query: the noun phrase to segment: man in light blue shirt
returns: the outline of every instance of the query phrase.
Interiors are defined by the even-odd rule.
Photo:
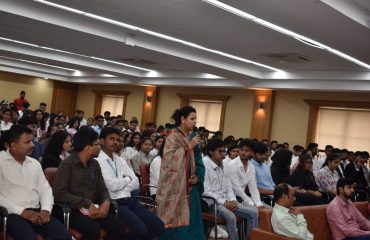
[[[104,117],[101,115],[97,115],[95,118],[95,125],[91,127],[92,129],[100,135],[100,133],[102,129],[104,126]]]
[[[208,142],[207,149],[208,156],[203,159],[205,167],[204,191],[203,195],[212,197],[216,199],[217,209],[217,214],[226,220],[226,226],[230,239],[231,240],[238,240],[236,221],[235,215],[240,217],[246,220],[246,232],[247,236],[250,236],[252,229],[258,227],[258,210],[255,206],[247,205],[243,205],[237,202],[231,185],[230,178],[224,170],[222,163],[225,152],[225,145],[224,141],[217,139]],[[210,211],[214,211],[214,203],[206,201],[209,203]]]
[[[253,157],[251,162],[255,168],[257,185],[260,194],[265,195],[273,195],[273,192],[275,188],[275,184],[272,178],[271,173],[270,167],[269,165],[265,163],[265,162],[267,158],[266,152],[267,154],[268,149],[266,145],[260,142],[256,143],[253,149]]]

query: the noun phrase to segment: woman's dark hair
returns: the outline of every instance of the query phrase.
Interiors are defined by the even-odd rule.
[[[145,130],[142,135],[142,138],[150,137],[153,133],[157,133],[155,131],[151,130]]]
[[[124,143],[125,147],[130,147],[130,145],[133,133],[127,131],[123,133],[124,139]],[[127,143],[127,139],[130,137],[131,137],[130,142]]]
[[[158,156],[159,156],[163,159],[164,148],[166,139],[163,140],[165,141],[163,141],[161,146],[158,152]]]
[[[74,117],[70,119],[69,120],[67,124],[68,128],[72,128],[74,123],[77,122],[78,124],[78,126],[76,130],[78,130],[80,123],[79,118],[78,117]]]
[[[322,168],[326,167],[328,164],[328,163],[333,161],[337,159],[340,159],[339,155],[335,154],[332,154],[328,156],[327,157],[325,162],[322,166]]]
[[[8,140],[9,130],[5,130],[7,131],[1,131],[0,144],[0,151],[5,151],[7,150],[6,147],[7,143],[8,145]]]
[[[157,132],[158,133],[165,131],[165,127],[163,125],[160,125],[159,127],[158,125]]]
[[[144,142],[149,140],[152,144],[153,146],[154,144],[153,140],[149,137],[146,137],[141,140],[141,144],[139,145],[143,145]]]
[[[85,128],[81,129],[74,135],[73,140],[73,146],[75,151],[77,152],[81,152],[86,146],[91,145],[97,140],[98,140],[99,136],[97,132],[96,132],[91,128]]]
[[[180,109],[175,110],[171,118],[175,121],[175,124],[177,127],[181,125],[181,117],[187,118],[191,113],[196,113],[196,109],[190,106],[185,106]]]
[[[142,137],[141,134],[142,133],[136,132],[135,132],[133,133],[132,134],[130,141],[128,145],[130,147],[132,147],[139,151],[141,149],[141,140],[137,146],[136,144],[135,146],[134,140],[135,136],[139,136],[140,137],[140,141]]]
[[[292,152],[288,150],[282,149],[278,150],[277,150],[271,159],[273,162],[271,166],[271,168],[276,168],[283,169],[289,171],[289,167],[291,163],[292,157]]]
[[[155,142],[156,142],[161,139],[164,139],[164,136],[160,135],[158,135],[157,137],[156,135]]]
[[[67,138],[69,136],[68,132],[64,131],[57,131],[51,138],[49,143],[45,151],[44,155],[51,154],[49,155],[59,156],[63,151],[63,146],[64,142]]]
[[[299,169],[303,170],[307,161],[310,160],[312,160],[312,157],[306,154],[302,154],[299,159],[299,163],[297,167],[297,169]]]
[[[50,124],[47,129],[47,137],[48,137],[52,136],[50,134],[53,127],[57,127],[56,126],[55,124]]]
[[[50,115],[49,122],[50,124],[54,124],[54,120],[58,117],[58,115],[54,113],[51,113]]]

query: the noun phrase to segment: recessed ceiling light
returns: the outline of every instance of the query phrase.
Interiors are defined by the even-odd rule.
[[[104,17],[86,12],[76,9],[53,3],[48,1],[42,0],[33,0],[33,1],[46,5],[67,11],[88,17],[94,19],[107,23],[122,27],[128,29],[135,31],[144,33],[153,36],[170,41],[175,42],[191,47],[218,55],[239,61],[246,63],[251,64],[268,69],[275,71],[282,71],[281,69],[275,68],[271,66],[260,63],[244,58],[243,58],[230,54],[220,51],[204,47],[200,45],[190,42],[186,41],[163,34],[146,29],[135,26]]]
[[[365,68],[370,69],[370,65],[335,49],[321,43],[305,36],[299,34],[277,25],[267,21],[245,12],[241,10],[216,0],[202,0],[205,2],[224,10],[234,14],[238,16],[253,22],[281,33],[294,38],[308,45],[325,50],[342,58],[352,62]]]
[[[128,67],[133,68],[144,71],[154,71],[154,70],[146,68],[139,67],[132,65],[114,61],[97,57],[84,55],[58,49],[46,47],[29,43],[21,41],[11,39],[7,38],[0,37],[0,40],[2,40],[17,43],[24,45],[35,47],[51,51],[59,52],[72,55],[93,59],[101,61],[107,62],[124,66]]]

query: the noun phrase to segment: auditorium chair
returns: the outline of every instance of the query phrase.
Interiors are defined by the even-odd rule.
[[[202,202],[202,218],[205,226],[207,239],[208,237],[209,239],[211,231],[214,226],[215,230],[215,238],[213,239],[217,240],[218,239],[217,228],[218,225],[226,225],[226,223],[225,219],[219,216],[217,216],[217,203],[215,198],[208,196],[202,196],[203,201]],[[237,226],[239,234],[239,239],[245,239],[245,224],[243,219],[242,218],[237,216],[236,218]],[[214,206],[214,213],[210,213],[208,210],[208,205],[204,199],[207,199],[212,201]]]
[[[135,196],[138,200],[148,208],[152,208],[155,213],[156,207],[156,200],[151,197],[150,196],[150,187],[157,187],[155,186],[151,186],[150,183],[150,164],[143,163],[139,165],[141,177],[139,178],[140,180],[140,186],[141,196]]]
[[[65,227],[69,230],[69,232],[74,239],[78,240],[82,239],[83,236],[81,232],[77,231],[78,230],[69,227],[69,220],[70,208],[68,205],[64,204],[54,203],[54,205],[57,205],[63,209],[64,217],[64,223]],[[51,186],[53,186],[54,179],[56,175],[57,169],[58,168],[48,168],[44,170],[44,174],[46,178],[50,185]],[[101,229],[100,232],[100,239],[104,239],[106,235],[106,231],[103,229]]]

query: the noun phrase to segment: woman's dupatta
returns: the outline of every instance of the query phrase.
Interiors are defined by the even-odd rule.
[[[183,135],[183,133],[178,130],[172,130],[168,137],[166,138],[166,142],[164,148],[163,156],[156,198],[157,204],[157,215],[164,223],[166,228],[172,228],[182,226],[188,226],[190,223],[190,214],[189,210],[190,198],[189,200],[190,192],[190,186],[189,182],[190,174],[195,174],[196,168],[193,150],[190,150],[188,146],[189,142],[189,138]]]

